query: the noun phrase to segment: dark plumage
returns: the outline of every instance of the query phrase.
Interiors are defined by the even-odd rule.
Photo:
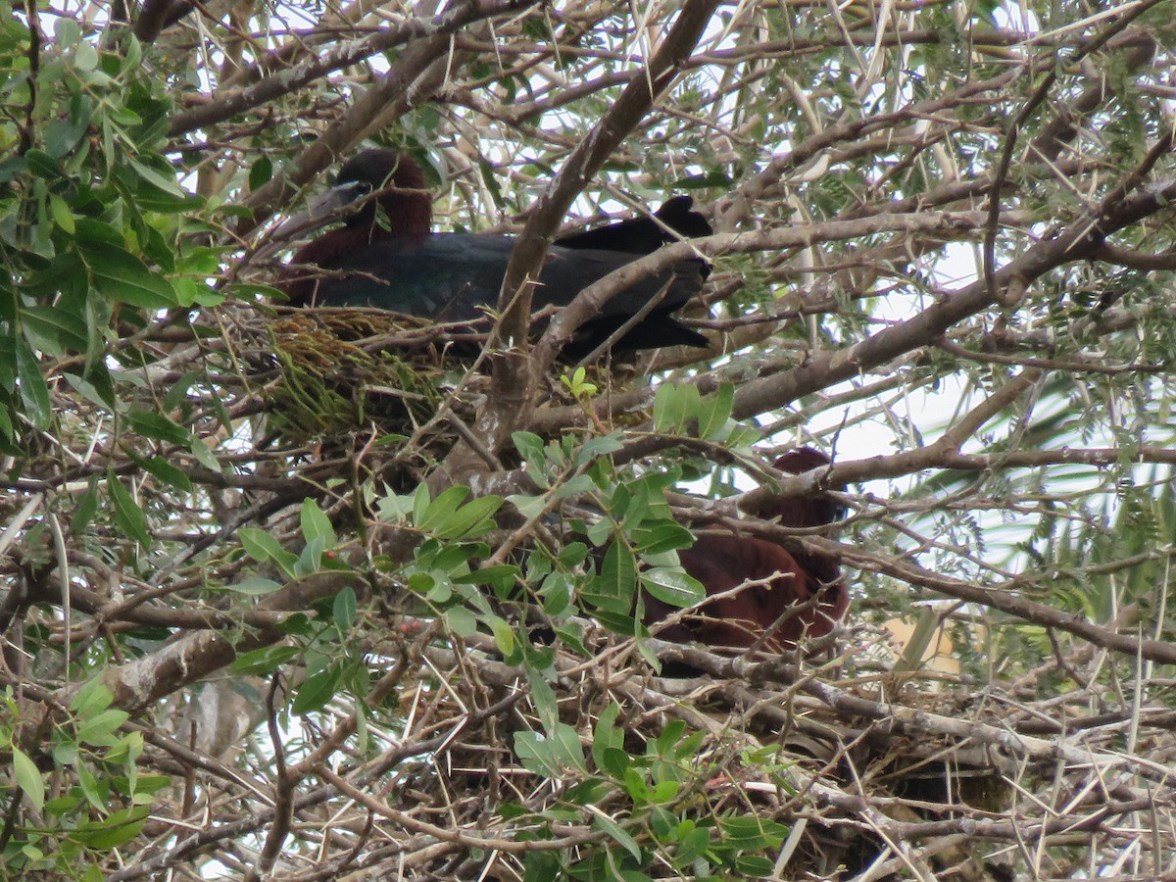
[[[329,207],[357,203],[342,226],[305,245],[295,255],[283,287],[293,305],[368,306],[449,322],[479,319],[496,304],[515,239],[500,235],[431,233],[431,201],[419,166],[410,158],[391,150],[364,151],[342,167],[332,197],[313,209],[321,213]],[[592,351],[658,295],[662,299],[613,346],[617,350],[647,349],[676,345],[706,346],[706,338],[679,323],[672,315],[700,290],[709,270],[704,261],[690,259],[634,283],[613,297],[595,318],[581,326],[563,356],[574,360]],[[532,299],[533,310],[566,305],[584,288],[616,269],[678,238],[649,218],[639,218],[560,238],[550,247]],[[707,235],[712,231],[704,218],[692,210],[689,196],[668,200],[654,216],[683,236]]]
[[[692,210],[693,200],[690,196],[676,196],[666,201],[654,214],[664,227],[647,217],[629,219],[587,231],[566,235],[555,240],[558,246],[576,249],[595,249],[641,255],[649,254],[663,245],[677,241],[678,237],[691,238],[710,235],[713,231],[703,216]]]
[[[678,554],[685,571],[704,585],[709,599],[680,622],[657,632],[660,638],[678,642],[696,641],[714,647],[749,647],[770,630],[763,647],[777,650],[794,647],[803,637],[820,637],[829,633],[848,609],[848,591],[836,558],[790,550],[771,541],[726,530],[709,530],[698,533],[694,546]],[[757,507],[756,516],[776,520],[783,526],[801,528],[824,526],[845,515],[843,508],[824,492],[805,498],[777,497]],[[798,448],[779,458],[774,465],[782,471],[797,474],[831,463],[827,456],[810,448]],[[654,624],[674,611],[659,601],[646,599],[646,624]],[[765,580],[764,584],[750,585],[728,597],[715,598],[754,580]]]

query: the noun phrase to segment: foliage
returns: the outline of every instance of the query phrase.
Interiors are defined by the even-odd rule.
[[[1176,354],[1171,4],[953,4],[481,3],[419,4],[35,4],[0,8],[0,572],[2,813],[0,875],[20,879],[281,878],[640,879],[1159,876],[1172,851],[1172,549],[1176,544],[1171,401]],[[373,143],[408,151],[428,170],[440,230],[514,230],[518,273],[553,236],[690,192],[717,235],[668,247],[652,260],[711,259],[706,299],[687,316],[714,341],[709,351],[666,350],[589,365],[564,365],[543,333],[512,350],[396,316],[283,308],[269,219],[319,190],[337,159]],[[705,597],[678,557],[706,527],[775,539],[800,552],[838,554],[853,583],[851,618],[830,644],[772,658],[658,641],[643,611],[657,604],[687,610]],[[847,483],[851,519],[826,531],[791,531],[747,514],[766,493],[794,498]],[[783,477],[769,464],[799,443],[832,453],[833,469]],[[905,645],[892,636],[894,615],[915,623]]]

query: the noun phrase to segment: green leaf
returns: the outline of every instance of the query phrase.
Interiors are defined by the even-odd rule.
[[[128,164],[140,178],[161,191],[185,201],[189,195],[182,190],[177,183],[174,174],[166,175],[156,170],[149,165],[132,157],[127,157]]]
[[[427,492],[423,493],[419,490],[414,499],[414,518],[416,527],[423,532],[432,534],[443,540],[457,540],[477,537],[494,526],[492,515],[501,507],[503,500],[495,496],[480,497],[463,506],[462,501],[471,493],[467,486],[453,486],[444,491],[437,499],[429,502]]]
[[[61,160],[73,151],[84,136],[92,118],[92,108],[88,102],[78,106],[76,114],[60,117],[51,121],[45,126],[43,139],[47,153],[56,160]],[[66,229],[67,233],[72,234],[74,229]],[[71,223],[74,219],[71,213],[70,217]],[[51,207],[51,211],[55,214],[56,210]]]
[[[686,731],[686,724],[681,720],[671,720],[663,729],[655,741],[653,746],[657,756],[669,758],[673,756],[673,748]]]
[[[78,728],[77,737],[80,742],[95,746],[114,747],[118,742],[117,731],[129,718],[129,714],[121,710],[110,708],[82,719]]]
[[[45,812],[50,816],[59,817],[76,812],[83,805],[83,800],[80,795],[70,794],[71,795],[61,796],[47,800],[44,807]]]
[[[245,527],[238,530],[238,536],[247,554],[260,563],[274,562],[288,578],[295,578],[294,568],[298,560],[297,556],[283,548],[274,537],[267,532],[258,528]]]
[[[669,551],[690,547],[694,542],[694,535],[686,528],[671,521],[663,521],[647,529],[634,530],[631,536],[640,555],[647,556],[659,555]]]
[[[13,457],[24,452],[15,445],[16,435],[15,426],[13,422],[11,408],[6,396],[0,389],[0,451]]]
[[[497,616],[491,616],[488,621],[498,651],[506,658],[512,658],[516,648],[515,634],[508,622]]]
[[[627,760],[628,755],[624,750],[624,732],[615,725],[620,713],[620,705],[612,701],[600,714],[594,728],[594,735],[591,748],[593,759],[597,769],[616,777],[619,770],[623,774],[623,769],[618,770],[613,762],[605,755],[607,751],[620,750]]]
[[[77,217],[77,232],[80,243],[86,248],[99,250],[106,247],[121,248],[125,245],[121,232],[110,224],[88,217]]]
[[[729,192],[735,182],[728,174],[717,170],[711,170],[704,174],[696,174],[680,178],[673,182],[670,189],[675,190],[692,190],[710,188],[717,188]]]
[[[654,424],[656,431],[663,433],[672,433],[680,429],[685,420],[687,404],[685,389],[693,389],[693,387],[680,387],[668,381],[659,385],[654,402]]]
[[[544,488],[550,485],[547,473],[547,459],[545,451],[545,443],[541,437],[532,433],[519,431],[512,433],[511,437],[514,444],[527,466],[527,473],[537,485]]]
[[[587,775],[587,769],[584,756],[584,749],[576,730],[567,724],[557,722],[554,733],[554,743],[558,745],[558,755],[561,761],[566,767],[574,770],[581,775]]]
[[[450,518],[471,491],[467,486],[452,486],[443,491],[436,499],[429,502],[417,519],[416,524],[417,528],[424,532],[434,532],[441,528]]]
[[[678,781],[670,780],[660,781],[647,791],[645,799],[649,804],[666,805],[671,804],[677,797],[682,788]]]
[[[553,573],[544,579],[539,592],[542,602],[544,612],[550,617],[554,618],[563,616],[570,606],[574,587],[574,580],[567,573]]]
[[[140,66],[142,55],[141,45],[138,39],[132,33],[124,37],[125,41],[122,45],[124,51],[121,72],[125,74],[133,72]]]
[[[698,437],[705,440],[720,440],[725,433],[724,430],[733,411],[734,385],[729,383],[724,383],[700,405],[698,419]]]
[[[599,753],[598,767],[601,771],[616,779],[624,779],[632,771],[633,759],[626,749],[615,747],[607,747]]]
[[[564,871],[564,865],[557,853],[550,851],[526,851],[524,859],[525,872],[522,882],[551,882],[551,880],[570,878]]]
[[[303,502],[300,512],[300,519],[302,531],[306,540],[310,541],[320,537],[328,547],[337,544],[336,535],[328,517],[322,510],[314,499],[307,497]]]
[[[161,457],[152,457],[144,459],[131,454],[132,460],[149,473],[164,482],[185,492],[191,492],[194,487],[186,473]]]
[[[582,748],[575,730],[566,724],[557,724],[555,734],[550,739],[536,732],[515,732],[515,750],[525,768],[546,777],[562,780],[571,772],[581,775],[587,774]]]
[[[135,408],[128,411],[125,415],[128,423],[137,434],[174,444],[186,448],[192,443],[192,437],[189,431],[158,412]]]
[[[39,812],[43,808],[45,800],[44,782],[40,772],[31,758],[15,745],[11,746],[14,773],[18,786]]]
[[[734,862],[735,870],[741,878],[768,878],[772,875],[774,867],[773,861],[760,855],[742,853],[735,856]]]
[[[519,568],[512,564],[501,564],[490,566],[481,566],[467,574],[456,577],[453,581],[457,584],[485,585],[493,587],[510,587],[519,576]]]
[[[568,804],[581,807],[597,803],[610,797],[615,790],[608,781],[600,778],[591,778],[573,784],[561,794],[561,800]]]
[[[619,614],[627,614],[631,609],[636,588],[637,572],[636,563],[631,551],[622,542],[613,542],[606,551],[599,575],[592,581],[592,599],[600,608]]]
[[[152,541],[145,515],[128,491],[111,471],[107,479],[107,484],[114,511],[116,523],[126,535],[145,547],[151,547]]]
[[[593,493],[598,487],[589,474],[579,474],[561,484],[551,495],[554,500],[564,500],[585,494]]]
[[[610,455],[623,449],[624,445],[619,436],[613,432],[606,435],[598,436],[588,439],[582,446],[578,452],[575,460],[576,466],[583,466],[599,458]]]
[[[439,538],[447,540],[461,540],[475,538],[482,535],[495,527],[493,516],[502,505],[503,500],[495,496],[484,496],[474,500],[451,513],[443,524],[439,524],[432,530]]]
[[[79,498],[70,522],[72,531],[76,536],[85,534],[88,526],[97,512],[99,499],[98,478],[92,478],[89,485],[89,489]]]
[[[100,783],[86,762],[77,765],[78,781],[83,794],[91,806],[95,808],[98,812],[105,813],[107,806],[106,802],[109,795],[109,783]]]
[[[63,376],[76,391],[87,400],[101,408],[115,410],[117,406],[109,373],[103,365],[93,365],[88,378],[67,372],[63,372]]]
[[[35,306],[23,308],[20,312],[23,330],[30,339],[30,344],[58,356],[71,352],[85,352],[88,345],[88,333],[84,319],[60,304],[50,307]]]
[[[58,166],[53,157],[41,150],[33,148],[27,151],[25,155],[29,172],[41,178],[51,181],[55,180],[60,176]]]
[[[725,839],[741,849],[749,850],[770,849],[778,848],[788,834],[788,828],[775,822],[750,815],[723,818],[719,819],[719,827]]]
[[[53,17],[54,34],[59,45],[59,50],[71,49],[81,39],[81,26],[72,19],[64,17]]]
[[[194,438],[188,449],[195,459],[206,468],[215,473],[220,473],[223,471],[221,463],[217,460],[215,454],[200,439]]]
[[[273,175],[273,163],[268,157],[263,155],[254,162],[249,171],[248,179],[249,189],[253,192],[263,186],[271,180]]]
[[[543,735],[535,732],[521,731],[514,733],[516,755],[527,770],[543,777],[557,780],[561,778],[562,772],[556,759],[556,752]]]
[[[74,217],[66,202],[60,196],[50,193],[49,198],[50,213],[55,223],[67,234],[74,235],[76,228]]]
[[[600,810],[596,810],[593,814],[593,826],[604,832],[615,842],[627,851],[635,860],[640,861],[642,857],[640,847],[632,836],[628,834],[614,821]]]
[[[650,828],[658,839],[667,839],[677,832],[678,826],[677,816],[663,808],[654,806],[649,813]]]
[[[137,776],[137,782],[135,788],[135,796],[136,802],[141,802],[143,797],[158,793],[167,788],[173,783],[173,779],[166,775],[152,775],[142,774]]]
[[[308,677],[299,689],[292,705],[292,711],[296,714],[305,714],[322,709],[335,695],[342,679],[342,668],[337,665],[332,665]]]
[[[694,826],[690,821],[684,821],[679,824],[677,860],[691,863],[699,859],[711,849],[711,830],[705,826]]]
[[[110,300],[145,309],[158,309],[176,306],[180,303],[173,288],[166,279],[148,270],[141,260],[121,247],[107,244],[99,248],[87,247],[84,252],[84,259],[90,268],[95,286],[101,295]]]
[[[113,701],[113,694],[100,678],[94,678],[83,685],[74,696],[70,704],[72,710],[80,717],[88,717],[110,706]]]
[[[15,339],[14,335],[6,333],[0,336],[0,394],[15,389],[18,372]],[[3,296],[6,292],[0,286],[0,305],[3,305]]]
[[[231,670],[234,674],[264,676],[272,673],[282,665],[294,660],[301,653],[298,648],[291,646],[268,646],[239,655],[232,665]]]
[[[525,519],[539,518],[547,507],[548,501],[545,496],[528,496],[513,494],[506,498],[518,511]]]
[[[48,386],[43,376],[36,355],[22,336],[15,339],[15,360],[20,389],[20,395],[25,411],[25,415],[35,428],[42,429],[48,427],[52,413],[52,408]]]
[[[311,637],[319,627],[310,616],[304,613],[294,613],[285,617],[274,626],[277,630],[287,635],[305,638]]]
[[[489,554],[488,550],[484,552],[478,552],[475,545],[450,543],[435,539],[431,539],[422,545],[418,560],[450,575],[465,575],[469,573],[471,560],[479,554]],[[471,592],[469,596],[481,596],[476,592]]]
[[[555,693],[550,684],[545,681],[543,677],[533,672],[528,672],[528,680],[530,685],[532,702],[540,721],[544,728],[549,734],[553,734],[559,722],[558,701]]]
[[[703,585],[684,571],[681,567],[653,567],[641,572],[641,583],[643,588],[656,599],[677,608],[688,608],[700,603],[706,598],[706,591]]]
[[[458,606],[447,610],[443,613],[443,618],[449,630],[458,637],[467,638],[477,633],[477,620],[472,612],[467,608]]]
[[[357,616],[357,600],[355,590],[350,586],[346,586],[336,596],[333,603],[333,619],[341,630],[349,630],[355,623]]]
[[[321,537],[316,537],[307,543],[302,550],[294,567],[295,574],[300,577],[316,573],[323,567],[324,561],[325,543]]]
[[[425,517],[430,505],[430,497],[428,488],[426,484],[422,482],[417,488],[412,497],[412,506],[411,510],[413,523],[419,526]]]
[[[561,567],[570,568],[575,568],[587,560],[589,551],[588,545],[580,541],[572,541],[563,546],[559,551],[557,561]]]
[[[591,655],[584,642],[583,628],[575,623],[568,623],[567,625],[557,626],[554,631],[560,642],[582,657],[587,657]]]
[[[230,585],[224,586],[224,590],[249,596],[263,596],[281,589],[282,585],[276,581],[260,577],[249,577]]]
[[[606,518],[602,518],[589,526],[586,532],[590,543],[594,546],[599,547],[605,544],[613,534],[615,530],[615,525]]]
[[[113,849],[135,838],[141,833],[150,809],[146,806],[138,806],[117,811],[102,821],[83,824],[73,834],[78,841],[93,849],[106,850]]]
[[[78,44],[74,58],[74,63],[78,70],[86,72],[94,71],[98,67],[99,58],[96,49],[88,43],[84,42]]]

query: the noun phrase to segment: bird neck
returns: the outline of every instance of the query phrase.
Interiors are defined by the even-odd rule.
[[[431,232],[433,219],[431,194],[425,189],[423,177],[417,168],[414,174],[402,174],[399,169],[390,184],[394,189],[380,198],[379,203],[388,223],[388,230],[381,226],[374,211],[366,224],[359,225],[366,230],[368,243],[388,237],[426,235]]]
[[[345,258],[356,254],[376,243],[394,240],[410,244],[405,247],[421,246],[429,237],[429,232],[419,234],[406,232],[402,233],[386,230],[377,224],[366,227],[344,227],[329,232],[306,244],[296,251],[291,260],[291,265],[313,265],[328,267]]]
[[[378,202],[386,218],[388,229],[383,228],[378,221],[374,205],[348,222],[348,226],[354,226],[365,229],[368,243],[392,236],[419,235],[428,234],[432,228],[432,196],[426,186],[423,170],[413,158],[405,154],[398,154],[395,160],[395,166],[387,180],[378,182],[387,192],[380,196]]]

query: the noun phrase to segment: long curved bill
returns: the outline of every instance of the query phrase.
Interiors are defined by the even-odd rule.
[[[271,257],[289,242],[301,237],[306,233],[343,218],[352,212],[354,203],[370,192],[370,187],[362,182],[351,181],[336,186],[317,197],[302,211],[284,220],[270,232],[265,245],[255,254],[254,259],[259,261]]]

